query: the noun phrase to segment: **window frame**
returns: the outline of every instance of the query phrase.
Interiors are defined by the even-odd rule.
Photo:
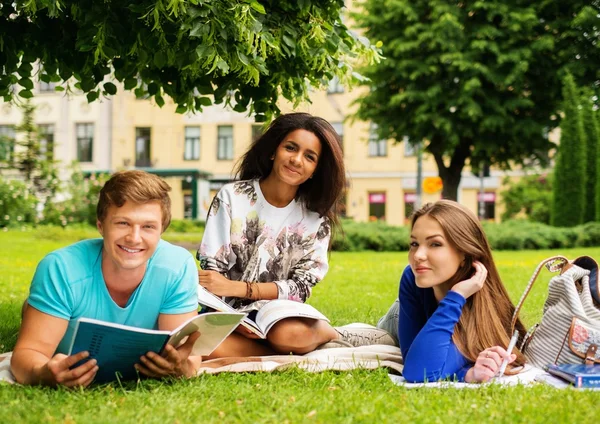
[[[75,131],[76,143],[77,161],[81,163],[92,163],[94,157],[93,150],[94,144],[95,126],[93,122],[82,122],[74,124],[76,125]],[[82,140],[89,140],[89,160],[82,160],[83,155],[82,154],[83,148],[82,150],[81,144]],[[86,128],[86,133],[84,136],[80,136],[79,128],[84,127]],[[91,136],[88,131],[91,127]]]

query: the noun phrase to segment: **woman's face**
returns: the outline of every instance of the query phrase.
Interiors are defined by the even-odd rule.
[[[428,215],[424,215],[417,219],[411,232],[411,236],[409,255],[409,264],[415,276],[417,286],[421,288],[429,288],[439,286],[449,280],[455,275],[464,259],[464,255],[449,243],[441,226],[438,221]],[[451,288],[446,286],[443,290],[447,291]]]
[[[303,129],[299,129],[289,133],[279,145],[274,155],[273,168],[271,172],[281,181],[293,186],[299,186],[310,178],[315,171],[319,161],[322,150],[321,142],[314,133]]]

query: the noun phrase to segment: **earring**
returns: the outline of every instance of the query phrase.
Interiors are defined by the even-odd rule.
[[[273,154],[270,158],[271,162],[272,161],[274,160],[274,156]]]

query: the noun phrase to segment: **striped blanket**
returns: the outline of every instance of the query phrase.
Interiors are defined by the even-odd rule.
[[[371,345],[354,348],[335,348],[318,350],[304,355],[280,355],[256,357],[234,357],[214,359],[203,362],[198,374],[208,373],[213,374],[224,372],[268,372],[296,367],[309,372],[320,372],[328,370],[346,371],[356,369],[375,369],[381,367],[387,368],[390,373],[400,374],[402,370],[402,359],[399,347],[383,345]],[[0,354],[0,381],[11,383],[16,383],[10,371],[10,359],[12,352]]]

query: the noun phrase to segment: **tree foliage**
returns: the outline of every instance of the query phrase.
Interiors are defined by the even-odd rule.
[[[573,22],[587,2],[549,0],[535,4],[520,0],[500,0],[447,2],[442,0],[366,0],[363,5],[367,13],[354,15],[370,40],[383,42],[383,53],[386,58],[381,64],[367,68],[364,73],[370,80],[370,92],[359,100],[358,117],[374,121],[378,126],[379,136],[400,142],[405,135],[415,142],[425,139],[425,150],[433,155],[444,184],[442,196],[455,199],[463,168],[469,163],[476,172],[485,162],[508,169],[514,162],[525,162],[535,158],[543,163],[547,162],[547,153],[554,145],[543,135],[559,123],[560,80],[562,69],[573,61],[578,49],[590,46],[595,50],[581,57],[577,65],[585,68],[577,74],[583,78],[597,77],[597,61],[593,63],[589,57],[597,57],[598,46],[590,44],[594,36],[598,38],[597,31],[589,34],[589,41]],[[585,24],[592,18],[586,14]]]
[[[502,215],[502,220],[505,221],[510,219],[519,218],[523,213],[529,221],[538,222],[545,224],[550,224],[550,209],[552,197],[552,175],[541,174],[543,175],[528,175],[521,178],[515,182],[509,182],[507,177],[504,182],[508,186],[506,190],[502,192],[502,201],[504,205],[504,211]]]
[[[585,208],[583,222],[590,222],[596,220],[596,193],[598,189],[597,174],[597,169],[599,160],[598,153],[598,140],[600,136],[598,130],[598,123],[594,109],[592,91],[585,88],[581,102],[581,114],[583,126],[585,142],[585,155],[586,165],[585,174],[586,178],[585,193]]]
[[[569,227],[581,224],[583,222],[586,200],[585,196],[586,184],[585,136],[580,108],[581,99],[572,74],[567,74],[564,79],[563,94],[564,101],[562,107],[564,115],[561,126],[561,135],[557,155],[553,188],[553,194],[551,218],[551,222],[553,226]]]
[[[197,111],[213,103],[226,103],[241,112],[248,110],[262,120],[279,111],[276,101],[280,95],[291,101],[307,100],[310,86],[319,86],[336,76],[346,83],[359,77],[352,69],[357,60],[368,62],[378,61],[379,53],[367,40],[352,33],[342,22],[340,16],[344,0],[125,0],[121,1],[19,0],[0,0],[0,94],[7,102],[17,95],[24,98],[33,97],[34,78],[47,82],[76,81],[75,86],[86,93],[89,101],[117,93],[117,81],[140,96],[152,96],[160,107],[166,95],[174,99],[178,112]],[[41,71],[36,74],[36,60],[41,64]]]

